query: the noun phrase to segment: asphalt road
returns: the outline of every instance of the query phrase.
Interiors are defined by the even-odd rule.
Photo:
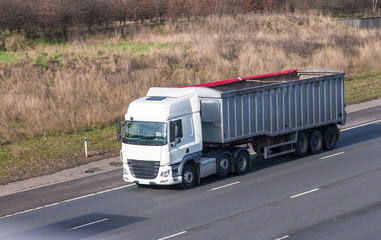
[[[163,187],[143,188],[122,183],[121,170],[112,171],[98,175],[0,197],[0,239],[179,239],[350,239],[381,239],[381,121],[344,130],[335,150],[301,158],[292,156],[256,161],[248,174],[241,176],[231,175],[227,178],[211,177],[202,180],[202,184],[193,189],[182,191],[174,187]],[[348,114],[348,122],[357,122],[365,118],[369,120],[381,119],[381,106]]]

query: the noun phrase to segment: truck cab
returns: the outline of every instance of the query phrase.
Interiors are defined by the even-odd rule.
[[[200,102],[194,89],[151,88],[145,97],[136,100],[131,103],[128,108],[123,126],[121,158],[123,162],[124,180],[128,182],[134,182],[143,185],[170,185],[177,184],[182,182],[182,177],[179,172],[185,163],[183,160],[185,156],[189,156],[189,160],[193,160],[192,158],[201,156],[202,144],[202,135],[200,113]]]

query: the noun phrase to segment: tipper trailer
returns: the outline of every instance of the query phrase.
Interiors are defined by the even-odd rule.
[[[191,188],[203,178],[214,174],[225,176],[230,172],[245,174],[251,165],[250,153],[245,145],[251,144],[257,158],[269,158],[291,153],[301,156],[318,153],[323,149],[328,150],[334,149],[340,136],[338,124],[344,125],[346,117],[344,98],[344,72],[325,68],[310,68],[301,70],[292,69],[281,72],[244,77],[202,84],[172,88],[151,87],[145,96],[130,103],[123,124],[123,132],[121,137],[121,125],[118,123],[118,139],[122,139],[121,159],[123,163],[123,177],[125,181],[143,185],[171,185],[175,184],[184,189]]]

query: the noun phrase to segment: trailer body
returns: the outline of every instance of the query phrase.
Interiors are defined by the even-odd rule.
[[[212,97],[200,97],[201,103],[201,107],[202,125],[204,142],[217,143],[227,143],[246,138],[262,135],[273,136],[334,123],[345,123],[344,94],[344,74],[335,72],[314,72],[322,69],[306,69],[306,70],[292,72],[276,83],[276,80],[268,78],[262,82],[252,81],[252,86],[249,86],[250,80],[243,82],[238,82],[230,88],[220,88],[217,94]],[[239,87],[245,85],[243,89]],[[266,81],[271,83],[264,84]]]

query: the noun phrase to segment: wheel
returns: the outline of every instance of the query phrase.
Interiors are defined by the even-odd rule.
[[[250,157],[245,151],[241,151],[238,155],[234,162],[234,165],[236,173],[239,175],[245,174],[247,172],[250,165]]]
[[[323,133],[323,148],[326,150],[331,150],[335,148],[337,141],[337,135],[336,130],[332,127],[330,127],[326,129],[325,130]]]
[[[194,187],[196,179],[195,169],[194,169],[193,165],[189,164],[185,165],[183,170],[182,173],[182,183],[178,184],[177,186],[181,189],[189,189],[193,187]]]
[[[227,175],[230,171],[231,165],[230,156],[227,154],[223,154],[217,161],[217,175],[223,177]]]
[[[296,155],[301,157],[306,155],[308,151],[308,138],[306,132],[300,132],[298,133],[297,142],[295,146],[295,153]]]
[[[323,142],[323,138],[321,132],[317,130],[317,131],[312,132],[309,137],[309,147],[310,145],[309,151],[313,154],[315,154],[321,151],[322,150]]]

